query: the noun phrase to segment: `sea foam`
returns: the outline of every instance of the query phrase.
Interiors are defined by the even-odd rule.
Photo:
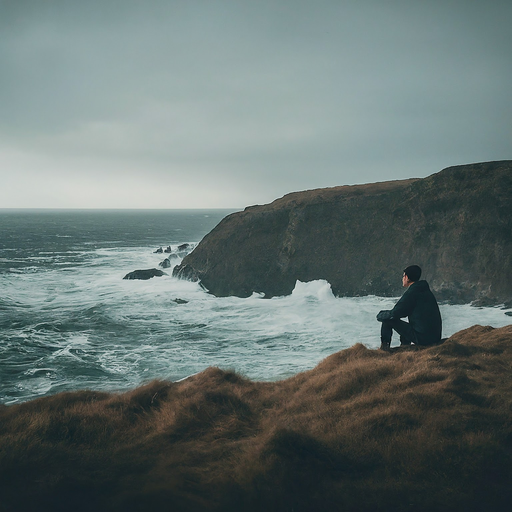
[[[335,297],[327,280],[297,282],[291,295],[266,299],[259,293],[246,298],[213,296],[198,283],[172,278],[172,268],[165,269],[166,275],[145,281],[123,280],[124,275],[136,269],[156,268],[167,255],[153,253],[160,245],[174,248],[182,243],[198,241],[190,238],[160,239],[158,245],[145,241],[147,229],[143,215],[138,236],[130,245],[113,244],[119,230],[107,227],[99,235],[91,230],[102,230],[102,224],[91,222],[87,233],[60,239],[58,248],[53,246],[55,237],[46,242],[43,229],[51,229],[52,224],[38,224],[38,242],[49,246],[34,247],[27,240],[16,256],[16,262],[6,262],[0,275],[0,310],[0,403],[13,403],[60,391],[82,389],[127,390],[153,379],[179,380],[213,366],[235,370],[252,379],[264,381],[278,380],[312,368],[328,355],[359,343],[375,350],[380,344],[379,324],[374,317],[380,309],[391,309],[398,298],[368,297]],[[512,319],[500,308],[477,308],[466,305],[453,306],[442,304],[443,335],[448,336],[475,323],[500,327],[512,323]],[[123,222],[123,231],[127,233],[135,218],[130,213]],[[34,219],[30,217],[23,229],[29,229]]]

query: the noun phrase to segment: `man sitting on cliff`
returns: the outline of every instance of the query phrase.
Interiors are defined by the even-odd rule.
[[[381,350],[390,350],[393,328],[400,336],[401,345],[415,344],[425,346],[437,344],[441,341],[442,322],[438,304],[426,281],[420,280],[421,268],[415,264],[406,268],[403,273],[402,282],[407,289],[393,309],[380,311],[376,319],[382,323],[381,330]],[[407,315],[409,322],[400,320]]]

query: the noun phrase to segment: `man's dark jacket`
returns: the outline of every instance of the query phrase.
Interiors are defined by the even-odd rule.
[[[426,280],[421,280],[410,285],[392,310],[387,313],[382,320],[399,319],[407,316],[410,324],[416,332],[417,340],[418,344],[425,345],[429,345],[439,342],[441,338],[442,326],[441,316],[437,302]]]

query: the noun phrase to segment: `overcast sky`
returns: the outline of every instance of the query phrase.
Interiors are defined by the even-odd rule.
[[[427,176],[451,165],[512,158],[512,1],[396,0],[232,0],[0,0],[0,208],[42,207],[57,208],[235,208],[266,203],[289,192],[331,186]]]

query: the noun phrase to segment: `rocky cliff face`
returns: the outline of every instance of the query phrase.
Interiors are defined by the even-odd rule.
[[[451,167],[426,178],[314,190],[289,194],[268,205],[249,207],[224,219],[174,270],[173,275],[188,279],[199,279],[210,292],[218,296],[234,295],[244,297],[258,291],[268,296],[291,294],[296,281],[327,280],[337,296],[354,296],[372,294],[384,296],[401,295],[401,271],[410,264],[419,264],[438,299],[460,302],[504,303],[512,300],[512,160]]]

